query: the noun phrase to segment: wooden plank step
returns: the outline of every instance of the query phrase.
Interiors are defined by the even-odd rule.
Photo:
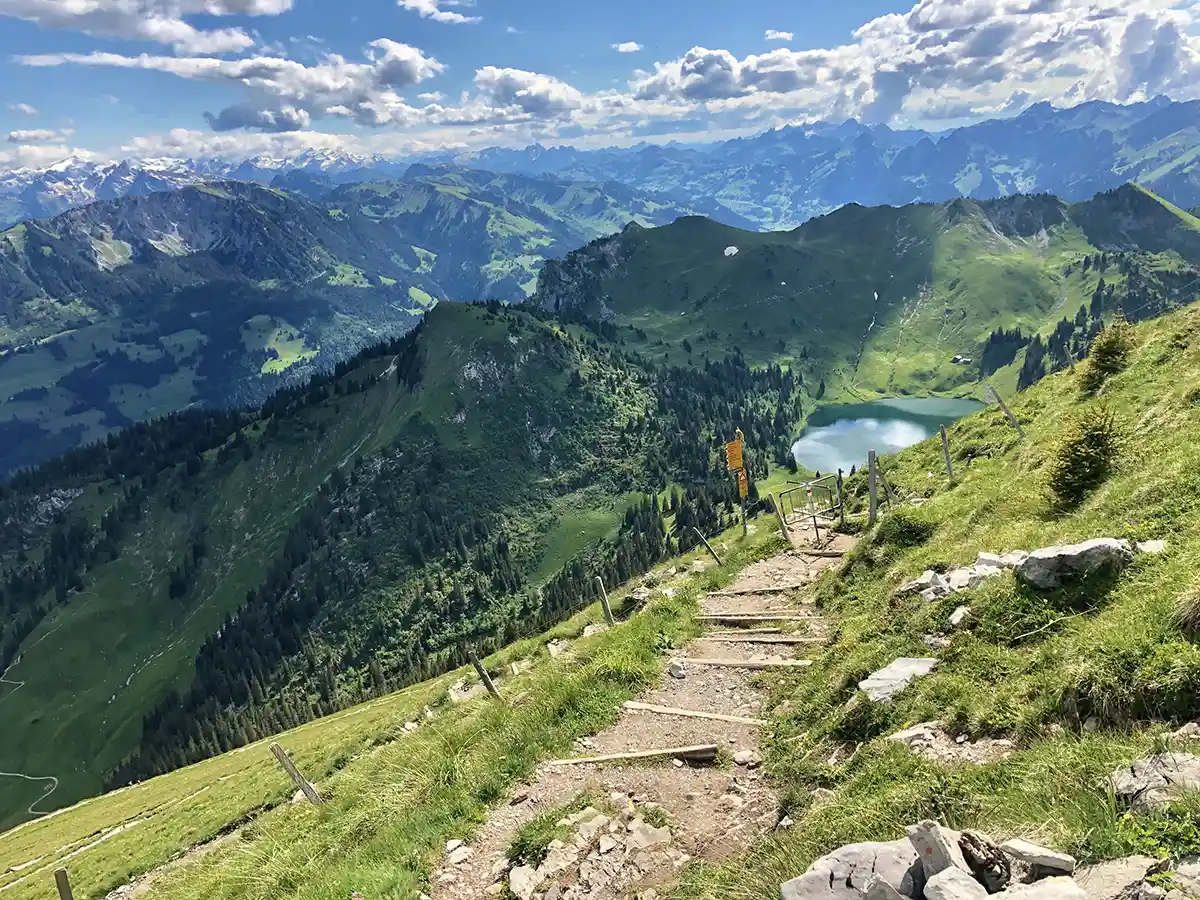
[[[705,744],[693,746],[630,751],[590,757],[569,758],[551,761],[551,766],[582,764],[667,757],[676,758],[694,762],[711,762],[715,760],[718,748],[716,744]]]
[[[764,614],[731,613],[729,614],[699,614],[693,617],[695,621],[704,622],[732,623],[793,622],[821,621],[822,617],[818,616],[762,613]]]
[[[795,645],[806,644],[825,644],[825,638],[814,638],[786,635],[757,635],[749,634],[744,636],[736,635],[718,635],[702,636],[701,640],[717,642],[742,643],[775,644]]]
[[[673,707],[666,707],[634,701],[627,701],[622,705],[627,709],[680,717],[704,719],[755,726],[765,726],[767,722],[761,719],[731,715],[690,710]]]
[[[783,634],[782,629],[777,627],[761,627],[759,628],[753,628],[741,629],[734,631],[716,631],[707,633],[709,637],[720,636],[731,636],[751,634]]]
[[[775,668],[798,668],[812,666],[812,660],[789,660],[755,661],[727,658],[678,658],[673,660],[683,665],[701,665],[758,670],[765,670]]]
[[[806,581],[789,585],[783,585],[766,588],[750,588],[719,590],[708,592],[708,596],[739,596],[755,594],[765,594],[780,593],[807,587],[810,582]]]

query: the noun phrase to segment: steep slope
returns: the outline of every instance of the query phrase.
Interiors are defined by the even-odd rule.
[[[1197,220],[1139,188],[1126,187],[1074,206],[1048,196],[1023,196],[993,201],[956,200],[944,204],[873,208],[849,206],[788,232],[752,234],[693,217],[653,231],[634,227],[545,266],[534,302],[559,314],[607,321],[628,344],[656,358],[697,363],[741,350],[751,361],[784,363],[800,372],[814,397],[837,393],[855,396],[955,390],[1013,361],[1031,335],[1051,332],[1085,305],[1080,337],[1067,328],[1062,352],[1120,305],[1133,317],[1144,317],[1194,299],[1200,259],[1200,229]],[[997,329],[1023,330],[1008,354],[996,353]]]
[[[367,344],[406,329],[440,292],[432,282],[393,261],[388,232],[367,219],[331,217],[327,210],[278,191],[242,183],[224,183],[94,204],[49,220],[28,222],[0,234],[0,448],[0,473],[104,435],[108,429],[196,404],[225,404],[258,400],[278,386],[329,366]]]
[[[673,549],[695,545],[694,525],[711,532],[733,517],[736,491],[719,462],[720,443],[741,425],[755,477],[789,437],[801,413],[791,378],[778,370],[753,372],[735,361],[707,372],[659,371],[627,359],[605,342],[506,308],[440,304],[409,336],[374,349],[310,385],[281,393],[256,412],[191,412],[121,433],[99,447],[80,449],[0,488],[0,697],[6,725],[0,771],[57,777],[61,783],[46,809],[95,792],[102,785],[161,772],[343,706],[368,694],[463,663],[466,641],[488,645],[564,615],[595,592],[593,575],[622,580]],[[677,483],[672,533],[664,529],[665,506],[635,493],[661,491]],[[4,792],[0,822],[15,823],[32,798]]]

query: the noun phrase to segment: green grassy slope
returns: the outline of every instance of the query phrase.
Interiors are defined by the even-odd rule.
[[[278,386],[303,378],[390,334],[402,333],[425,308],[410,297],[412,287],[443,297],[432,281],[394,262],[386,232],[369,222],[330,217],[324,208],[271,189],[231,182],[87,206],[48,220],[20,224],[0,236],[0,472],[30,464],[134,422],[166,414],[195,403],[226,404],[260,401]]]
[[[510,639],[571,609],[594,590],[592,574],[627,571],[658,559],[666,539],[652,541],[641,496],[676,482],[698,491],[698,524],[713,528],[734,510],[731,485],[712,464],[721,440],[742,422],[757,466],[789,436],[798,416],[781,373],[731,369],[737,392],[715,375],[699,383],[692,372],[661,373],[625,358],[596,337],[507,308],[440,304],[407,338],[382,346],[308,387],[279,395],[258,412],[197,414],[128,433],[105,448],[78,452],[0,490],[0,573],[15,580],[0,587],[0,669],[6,668],[0,698],[8,735],[0,752],[0,771],[60,779],[50,807],[96,792],[107,776],[123,783],[236,745],[462,661],[465,642]],[[15,824],[45,784],[27,783],[0,800],[0,824]],[[629,536],[614,562],[578,561],[579,553],[618,535]]]
[[[1200,233],[1193,218],[1132,185],[1071,207],[1047,196],[879,208],[849,206],[788,233],[749,233],[693,217],[653,231],[632,227],[546,266],[534,301],[547,308],[606,320],[619,327],[622,340],[653,357],[696,364],[740,350],[752,361],[788,364],[802,372],[812,394],[824,380],[829,396],[869,398],[899,394],[964,390],[978,378],[978,357],[989,334],[998,327],[1040,333],[1089,302],[1102,276],[1120,289],[1123,276],[1081,265],[1101,250],[1134,254],[1144,266],[1200,274]],[[972,357],[976,365],[953,364],[955,355]]]
[[[796,825],[726,869],[693,872],[678,897],[777,897],[779,882],[800,873],[813,858],[846,842],[902,838],[904,824],[935,816],[957,829],[978,828],[1000,839],[1021,833],[1074,854],[1081,863],[1139,853],[1159,857],[1196,852],[1196,796],[1163,813],[1126,813],[1107,795],[1105,777],[1119,766],[1164,746],[1195,753],[1195,744],[1168,740],[1167,732],[1200,715],[1200,650],[1195,632],[1180,626],[1175,611],[1196,593],[1200,543],[1200,454],[1193,439],[1200,422],[1200,308],[1194,306],[1135,328],[1136,345],[1126,369],[1106,382],[1097,400],[1080,390],[1086,364],[1046,379],[1009,402],[1027,434],[1022,441],[996,408],[963,419],[948,430],[958,482],[947,485],[938,441],[928,441],[885,461],[888,480],[901,496],[925,498],[919,508],[907,507],[867,536],[839,573],[827,575],[816,592],[827,616],[838,623],[833,643],[802,676],[781,680],[775,688],[774,748],[769,761]],[[969,565],[980,551],[1026,550],[1098,537],[1167,540],[1165,555],[1142,555],[1119,576],[1048,594],[1023,588],[1009,574],[932,603],[896,596],[896,587],[926,569]],[[1112,411],[1122,438],[1113,473],[1069,512],[1053,504],[1047,485],[1060,441],[1077,416],[1098,403]],[[911,724],[940,719],[953,736],[1011,738],[1018,746],[1012,757],[983,766],[938,764],[917,757],[884,737]],[[938,667],[888,705],[872,706],[855,697],[857,681],[899,656],[939,656]],[[948,649],[932,653],[921,637],[939,631],[953,637]],[[963,627],[952,629],[948,618],[960,604],[971,608]],[[828,804],[810,796],[816,786],[838,791]],[[856,477],[849,488],[861,504],[864,484]]]

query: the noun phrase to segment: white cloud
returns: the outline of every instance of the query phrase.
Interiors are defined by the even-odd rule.
[[[74,30],[97,36],[146,40],[173,46],[177,51],[192,53],[220,53],[244,50],[254,45],[254,39],[241,28],[199,29],[185,21],[190,16],[249,16],[278,15],[292,8],[292,0],[0,0],[0,15],[33,22],[44,28]]]
[[[454,6],[465,5],[459,0],[397,0],[397,5],[402,8],[417,12],[423,18],[428,18],[434,21],[453,24],[475,23],[481,21],[481,16],[469,16],[449,10],[443,10],[441,6]]]
[[[372,101],[431,78],[444,70],[444,65],[413,47],[381,37],[368,45],[368,63],[349,63],[341,56],[330,54],[315,66],[277,57],[253,57],[231,60],[208,57],[126,56],[111,53],[69,54],[44,54],[17,58],[19,62],[31,66],[57,66],[66,64],[161,71],[183,78],[240,87],[249,94],[247,100],[205,116],[212,128],[219,131],[248,128],[276,131],[307,129],[313,119],[328,115],[345,115],[347,110],[372,125],[369,108]]]
[[[487,66],[477,71],[474,81],[483,98],[500,107],[516,107],[527,113],[537,114],[560,113],[581,107],[583,103],[583,94],[570,85],[554,77],[517,69]]]
[[[74,132],[70,129],[61,130],[49,129],[20,129],[11,131],[7,134],[7,142],[15,144],[29,144],[68,139]]]
[[[25,166],[39,168],[70,158],[85,160],[93,160],[102,159],[102,156],[86,149],[64,145],[32,144],[34,145],[19,145],[6,149],[0,149],[0,166],[16,168]]]
[[[7,106],[10,111],[29,116],[35,116],[39,115],[38,109],[30,104],[22,102],[17,103],[12,103]]]
[[[764,38],[768,41],[783,41],[788,42],[793,40],[794,36],[793,32],[771,29],[767,29]]]
[[[505,29],[505,33],[514,35],[523,33],[519,29],[512,25],[508,25]]]
[[[612,44],[611,48],[622,54],[627,54],[639,52],[643,49],[642,45],[637,42],[629,41],[628,42],[616,43]]]

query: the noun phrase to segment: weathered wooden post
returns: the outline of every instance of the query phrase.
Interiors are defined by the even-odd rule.
[[[268,746],[271,751],[290,777],[293,783],[313,805],[319,805],[323,802],[321,797],[314,785],[306,779],[296,766],[287,753],[278,743],[273,742]]]
[[[774,494],[768,494],[770,503],[777,517],[780,526],[781,536],[787,537],[790,532],[783,513],[780,499]]]
[[[709,553],[712,555],[718,566],[722,566],[723,564],[719,556],[709,543],[701,531],[697,527],[693,526],[693,529]]]
[[[986,386],[1002,410],[1010,424],[1018,433],[1021,438],[1025,436],[1022,428],[1018,421],[996,389],[990,383]]]
[[[489,674],[473,650],[468,650],[469,658],[472,664],[489,694],[498,700],[501,699],[500,695]]]
[[[953,481],[954,477],[950,451],[947,431],[944,425],[940,427],[940,433],[945,463],[947,471],[948,480]]]
[[[845,507],[843,477],[843,472],[839,467],[837,477],[837,491],[840,522],[840,527],[844,529],[845,525]]]
[[[73,900],[73,895],[69,880],[67,869],[59,866],[55,871],[54,876],[60,900]]]
[[[814,535],[814,546],[819,545],[820,537],[817,516],[815,509],[815,502],[813,498],[811,483],[807,489],[807,500],[813,527]]]
[[[599,588],[600,594],[600,599],[606,623],[610,626],[615,624],[607,593],[602,578],[596,575],[596,582]]]
[[[877,490],[876,450],[868,450],[868,480],[869,494],[868,527],[872,526],[876,523],[878,511]]]

